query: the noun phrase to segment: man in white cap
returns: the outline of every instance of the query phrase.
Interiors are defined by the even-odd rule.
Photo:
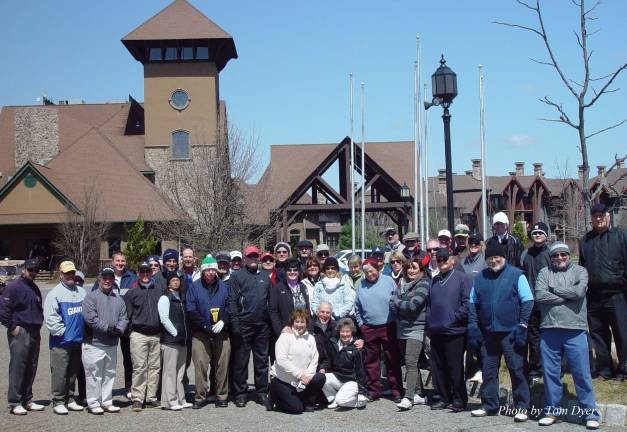
[[[505,257],[508,263],[516,267],[521,268],[520,258],[523,250],[523,246],[517,238],[508,233],[509,225],[509,220],[507,216],[504,212],[497,212],[493,218],[493,228],[494,236],[487,241],[496,240],[503,246],[505,253]]]
[[[329,257],[330,253],[330,249],[328,245],[323,243],[320,243],[316,248],[316,255],[322,267],[324,265],[324,261]]]
[[[241,265],[243,257],[242,253],[238,250],[234,250],[230,252],[231,264],[231,273],[232,273],[241,269]]]
[[[450,252],[452,252],[451,247],[452,236],[450,231],[447,229],[443,229],[438,232],[438,240],[440,244],[440,248],[448,250]]]

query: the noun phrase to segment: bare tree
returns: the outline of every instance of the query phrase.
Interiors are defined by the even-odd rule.
[[[558,118],[544,118],[539,120],[562,123],[573,128],[577,131],[579,138],[578,148],[581,154],[583,169],[582,190],[585,227],[589,226],[590,218],[589,213],[591,198],[589,187],[589,168],[587,140],[597,135],[626,123],[627,118],[618,121],[609,126],[601,128],[591,133],[586,132],[585,114],[587,109],[591,108],[604,94],[615,92],[620,89],[611,87],[617,78],[627,67],[627,62],[620,66],[611,73],[597,77],[593,77],[590,71],[590,60],[594,51],[588,48],[588,39],[599,30],[589,32],[587,27],[590,22],[596,19],[593,15],[594,10],[599,6],[600,0],[596,1],[588,10],[585,5],[585,0],[570,0],[579,10],[579,30],[574,32],[582,60],[583,75],[579,81],[569,78],[558,61],[548,36],[540,6],[540,0],[536,0],[534,5],[521,0],[516,0],[518,4],[530,10],[537,16],[537,28],[518,24],[496,21],[494,23],[531,32],[541,38],[546,49],[549,59],[545,60],[531,59],[535,62],[553,68],[568,91],[577,101],[577,117],[570,117],[563,105],[547,96],[538,100],[558,111]],[[588,94],[591,89],[592,95]]]
[[[73,204],[67,203],[68,208],[65,222],[60,224],[53,246],[59,255],[74,262],[77,268],[86,273],[91,273],[99,260],[101,240],[105,239],[110,228],[110,223],[106,222],[106,213],[100,205],[100,194],[93,184],[84,187],[80,201]]]

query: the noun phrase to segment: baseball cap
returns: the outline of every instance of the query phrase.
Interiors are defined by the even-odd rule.
[[[248,245],[250,246],[245,247],[243,251],[243,255],[247,257],[252,254],[254,254],[261,255],[261,251],[257,246],[253,245]]]
[[[230,260],[232,260],[236,258],[242,259],[243,257],[242,253],[240,251],[236,250],[230,252]]]
[[[231,259],[229,252],[225,251],[219,251],[218,253],[217,251],[215,258],[218,263],[223,262],[230,263]]]
[[[454,231],[455,233],[456,238],[458,236],[468,237],[469,233],[469,227],[465,224],[457,224]]]
[[[438,231],[438,237],[445,237],[452,238],[450,231],[446,229],[445,229]]]
[[[114,270],[110,267],[103,267],[105,268],[101,269],[100,274],[101,276],[105,276],[109,275],[112,276],[115,274]]]
[[[384,255],[385,253],[385,252],[381,247],[377,246],[376,246],[372,249],[371,254],[372,256],[377,255]]]
[[[495,214],[493,218],[493,224],[499,223],[503,223],[504,224],[509,225],[509,220],[507,216],[504,212],[499,212]]]
[[[327,244],[321,243],[316,248],[316,253],[323,252],[329,252],[330,250],[329,246]]]
[[[39,263],[38,259],[34,258],[29,259],[25,260],[24,267],[27,269],[38,269],[39,267]]]
[[[274,261],[275,261],[274,255],[270,252],[265,252],[260,256],[260,260],[262,261],[267,258],[271,258],[273,262]]]
[[[76,268],[73,262],[71,261],[62,261],[59,266],[59,270],[63,273],[76,272]]]
[[[601,203],[598,203],[591,207],[590,214],[593,214],[598,212],[605,213],[607,212],[607,208],[605,204]]]

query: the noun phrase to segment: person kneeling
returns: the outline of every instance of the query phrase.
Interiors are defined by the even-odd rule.
[[[329,340],[326,347],[327,357],[320,370],[325,373],[326,381],[322,389],[329,403],[328,408],[333,409],[338,407],[355,408],[364,408],[367,402],[367,387],[366,376],[360,351],[355,347],[355,338],[356,328],[354,322],[349,318],[342,318],[337,325],[338,337],[334,337]]]
[[[310,318],[307,311],[298,308],[290,315],[290,325],[291,331],[284,331],[279,337],[275,346],[276,359],[271,372],[273,376],[270,386],[270,402],[267,406],[268,409],[276,408],[277,410],[292,414],[299,414],[304,411],[313,412],[315,402],[325,382],[325,375],[321,373],[316,373],[318,362],[318,353],[314,337],[307,332]]]

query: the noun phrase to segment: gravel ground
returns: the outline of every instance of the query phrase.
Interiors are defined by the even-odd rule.
[[[10,415],[8,409],[0,410],[0,431],[22,432],[71,430],[88,431],[172,431],[199,430],[216,432],[221,431],[265,431],[272,430],[293,431],[324,430],[329,432],[350,430],[369,431],[453,431],[472,430],[505,432],[510,431],[537,430],[541,428],[534,422],[515,424],[512,418],[503,416],[479,419],[470,417],[469,412],[457,414],[440,411],[431,411],[427,406],[417,406],[411,411],[399,413],[391,401],[382,400],[369,404],[365,410],[331,411],[327,410],[295,416],[274,412],[266,412],[261,406],[251,402],[244,408],[237,408],[231,403],[227,409],[216,409],[212,404],[200,410],[186,410],[182,412],[171,412],[155,409],[148,409],[138,413],[131,412],[126,401],[120,390],[116,390],[114,400],[123,408],[120,413],[95,416],[85,413],[71,413],[66,416],[53,415],[50,405],[44,412],[34,412],[22,417]],[[38,373],[34,386],[35,401],[49,406],[50,385],[48,338],[45,328],[42,332],[42,342]],[[9,361],[5,330],[0,335],[0,364],[7,366]],[[585,427],[564,423],[550,427],[550,431],[584,431]],[[7,395],[7,370],[0,375],[0,395]],[[118,378],[115,389],[123,388],[122,378],[121,353],[118,353]],[[51,285],[41,286],[45,296]],[[602,427],[608,431],[617,431],[626,429]]]

